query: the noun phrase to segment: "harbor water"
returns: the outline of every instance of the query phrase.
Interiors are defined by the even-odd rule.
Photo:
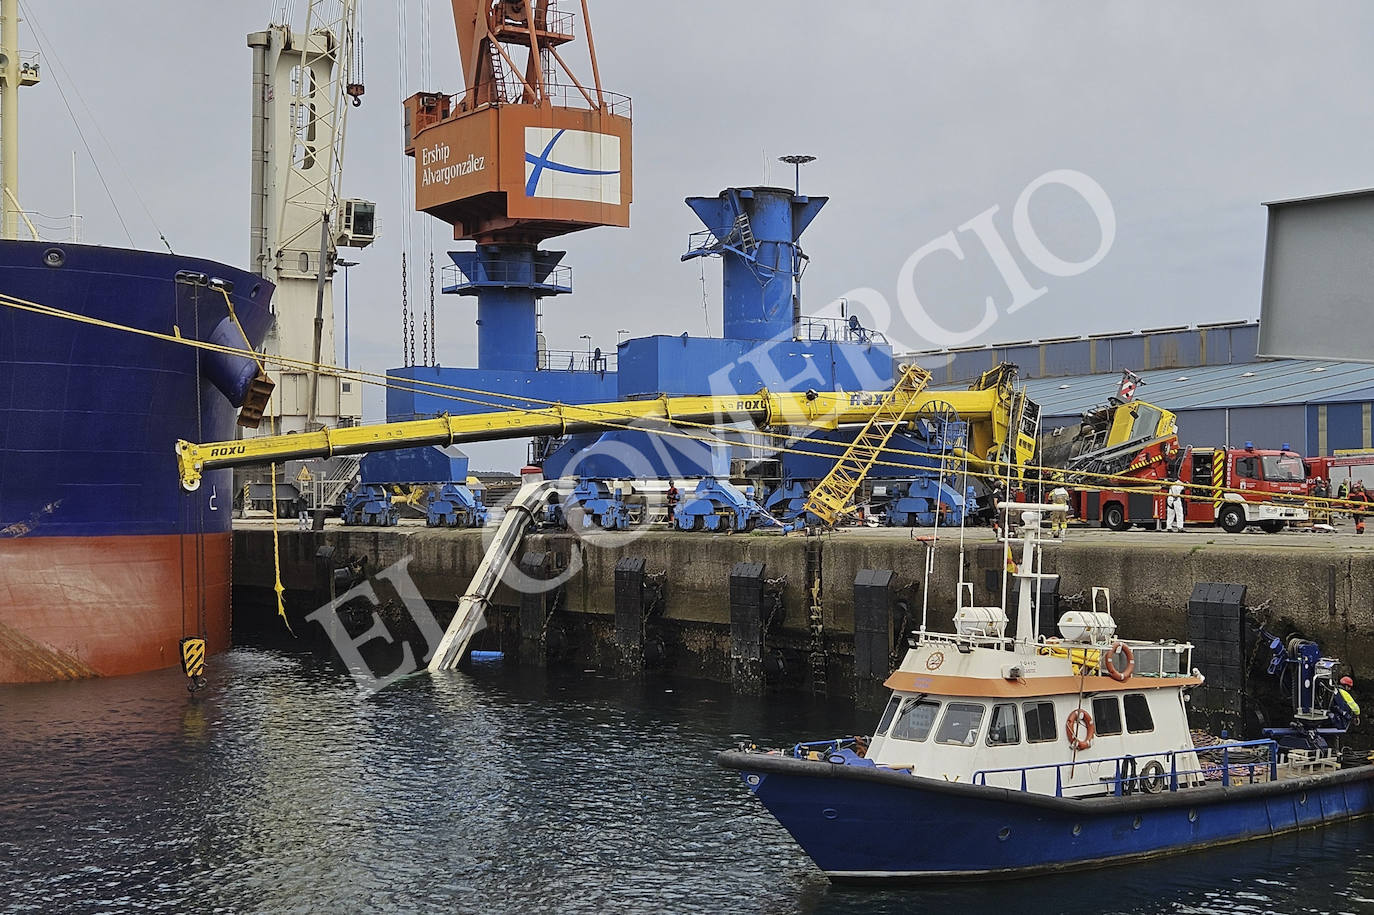
[[[485,662],[452,675],[412,677],[366,700],[337,663],[304,652],[244,647],[213,659],[210,688],[189,698],[179,672],[0,689],[0,912],[43,912],[817,912],[1374,912],[1374,825],[1363,822],[1120,868],[1028,880],[900,889],[832,887],[712,753],[747,738],[765,745],[868,729],[873,717],[849,706],[791,695],[743,699],[718,686],[683,680],[626,682],[589,671],[552,673]]]

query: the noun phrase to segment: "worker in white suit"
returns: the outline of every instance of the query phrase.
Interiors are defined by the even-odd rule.
[[[1166,530],[1180,532],[1184,531],[1184,502],[1183,498],[1184,486],[1177,478],[1172,478],[1168,493],[1166,505]]]

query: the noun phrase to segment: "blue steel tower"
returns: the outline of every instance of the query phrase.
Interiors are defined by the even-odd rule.
[[[682,260],[717,255],[722,258],[723,288],[723,336],[728,339],[749,340],[794,339],[800,332],[800,302],[796,284],[805,258],[798,242],[801,236],[829,198],[808,198],[778,187],[728,188],[715,197],[690,197],[685,202],[708,228],[692,236]]]
[[[477,297],[477,344],[479,369],[530,372],[537,370],[537,308],[540,297],[571,293],[571,270],[559,265],[566,252],[538,250],[534,245],[507,244],[482,244],[473,251],[449,251],[456,275],[454,282],[444,284],[443,293]]]

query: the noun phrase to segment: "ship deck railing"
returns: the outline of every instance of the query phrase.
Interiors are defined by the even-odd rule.
[[[1165,791],[1173,792],[1210,781],[1218,781],[1224,786],[1278,780],[1278,744],[1275,740],[1262,739],[1219,744],[1203,748],[1161,751],[1137,756],[1128,754],[1118,756],[1016,767],[980,770],[973,773],[972,784],[987,785],[989,776],[1010,774],[1019,775],[1019,790],[1028,791],[1030,773],[1053,771],[1055,779],[1054,797],[1064,797],[1065,790],[1076,790],[1092,786],[1081,782],[1065,781],[1065,769],[1071,778],[1075,767],[1108,764],[1114,765],[1113,775],[1101,778],[1105,791],[1088,796],[1120,796],[1137,792],[1154,793]],[[1143,774],[1144,768],[1153,762],[1159,762],[1163,770],[1157,777]],[[1180,768],[1180,756],[1198,758],[1198,767]]]

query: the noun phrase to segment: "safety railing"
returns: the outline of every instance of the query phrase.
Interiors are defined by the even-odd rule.
[[[688,234],[687,254],[701,254],[711,252],[717,252],[726,245],[731,243],[733,233],[729,227],[720,231],[710,229],[698,230]]]
[[[830,740],[820,741],[800,742],[785,751],[785,755],[801,759],[824,759],[828,760],[831,754],[837,754],[844,750],[858,751],[862,750],[866,752],[868,744],[867,738],[856,736],[835,738]]]
[[[1190,675],[1192,645],[1188,643],[1137,644],[1122,642],[1095,645],[1053,640],[1047,640],[1039,645],[1040,654],[1067,658],[1074,664],[1076,672],[1080,667],[1090,671],[1103,672],[1108,659],[1113,657],[1113,662],[1119,671],[1126,669],[1130,662],[1123,653],[1112,651],[1118,645],[1128,645],[1133,659],[1132,676],[1159,678],[1181,677]]]
[[[535,18],[535,28],[537,33],[549,34],[562,37],[572,37],[574,17],[571,12],[558,10],[553,2],[546,2]],[[507,31],[528,36],[529,30],[528,24],[522,17],[514,16],[507,19],[502,19],[495,25],[498,39]]]
[[[970,650],[977,647],[990,648],[1001,650],[1010,647],[1014,641],[1013,637],[934,632],[927,631],[923,633],[915,633],[908,641],[909,647],[914,647],[918,644],[938,643],[951,645],[963,650]]]
[[[1019,790],[1028,791],[1030,773],[1054,771],[1055,797],[1063,797],[1065,788],[1077,789],[1099,784],[1078,781],[1065,784],[1064,771],[1080,767],[1109,764],[1114,766],[1113,776],[1100,779],[1108,795],[1120,796],[1140,791],[1155,793],[1165,790],[1172,792],[1199,782],[1219,780],[1223,786],[1278,780],[1278,746],[1276,741],[1263,739],[1220,744],[1196,749],[1162,751],[1138,756],[1126,755],[1019,767],[979,770],[973,774],[972,784],[987,786],[989,775],[1019,775]],[[1179,756],[1197,756],[1199,767],[1179,768]],[[1156,774],[1146,775],[1145,769],[1155,763],[1160,764]]]
[[[513,260],[488,260],[475,263],[466,270],[455,264],[446,265],[440,272],[444,290],[460,286],[493,285],[534,286],[570,290],[572,283],[572,269],[568,266],[556,266],[542,276],[537,276],[535,268],[529,261]]]
[[[547,104],[558,107],[592,110],[632,119],[632,101],[627,95],[603,90],[599,94],[593,86],[579,87],[560,83],[546,83],[540,100],[531,99],[522,80],[512,75],[506,75],[502,79],[480,83],[472,97],[480,100],[492,95],[496,99],[491,102],[480,101],[474,104],[467,103],[469,92],[456,93],[448,98],[452,113],[458,113],[482,107],[487,104]],[[430,123],[416,125],[421,129]]]
[[[616,370],[616,356],[612,354],[582,351],[556,350],[540,350],[536,367],[542,371],[592,372],[603,373]]]
[[[854,318],[822,317],[813,316],[802,318],[798,331],[799,339],[815,342],[836,342],[866,344],[887,344],[888,340],[882,332],[865,328]]]

